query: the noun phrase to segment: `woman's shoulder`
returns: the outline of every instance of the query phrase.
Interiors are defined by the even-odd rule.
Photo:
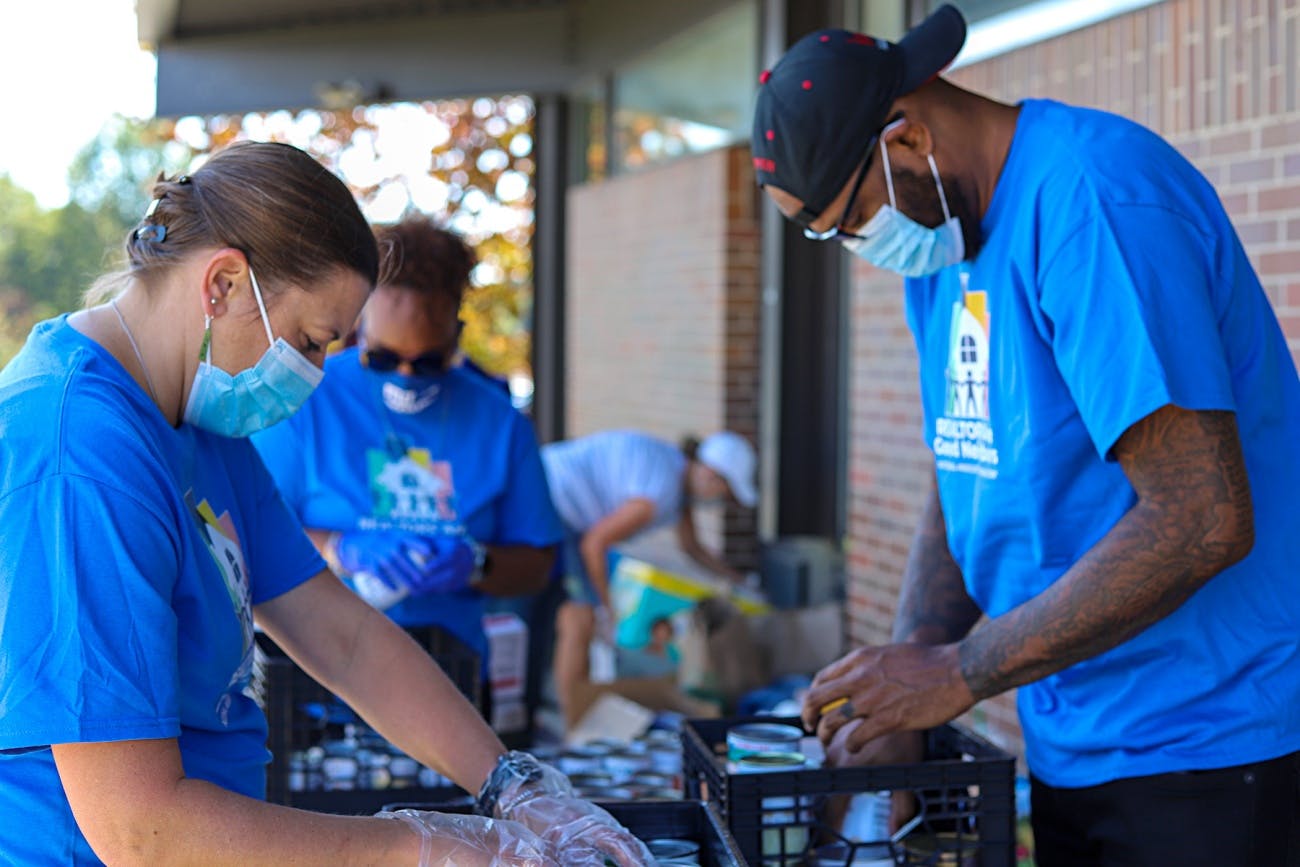
[[[159,464],[156,451],[149,447],[156,426],[164,423],[151,401],[108,353],[67,325],[65,317],[36,325],[23,349],[0,374],[0,463],[3,469],[0,492],[8,493],[17,487],[54,474],[79,475],[93,481],[138,486],[148,474],[147,466]]]

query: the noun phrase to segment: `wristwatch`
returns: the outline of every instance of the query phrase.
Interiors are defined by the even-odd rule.
[[[475,587],[482,583],[490,566],[490,557],[487,547],[467,535],[465,538],[474,555],[474,566],[469,578],[469,587]]]
[[[475,800],[475,811],[478,815],[502,819],[509,808],[519,801],[520,790],[543,780],[545,773],[541,763],[531,754],[518,751],[510,751],[499,756],[496,764],[484,782]],[[511,792],[510,804],[505,805],[500,803],[508,788]]]

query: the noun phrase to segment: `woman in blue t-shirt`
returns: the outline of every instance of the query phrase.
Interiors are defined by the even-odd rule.
[[[365,306],[356,345],[329,358],[325,382],[294,418],[253,438],[287,502],[338,575],[366,599],[405,628],[433,627],[450,633],[486,662],[488,647],[482,623],[487,598],[534,594],[545,586],[561,530],[550,501],[533,428],[496,381],[456,363],[462,326],[459,313],[476,257],[462,239],[422,216],[413,216],[375,232],[388,257],[382,282]]]
[[[418,645],[342,586],[320,559],[280,497],[246,436],[294,413],[320,380],[324,346],[350,329],[376,278],[379,254],[372,234],[346,187],[307,155],[287,145],[243,143],[219,152],[191,175],[155,184],[153,204],[126,244],[128,267],[96,284],[107,302],[40,324],[0,377],[0,820],[0,861],[25,864],[110,863],[442,863],[449,855],[476,864],[601,863],[590,844],[615,851],[620,863],[641,864],[649,855],[605,814],[568,794],[551,771],[524,754],[509,754]],[[250,690],[255,624],[404,750],[480,795],[479,811],[505,821],[422,813],[382,818],[328,816],[264,804],[267,723]]]

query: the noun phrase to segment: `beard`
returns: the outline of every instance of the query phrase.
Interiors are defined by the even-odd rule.
[[[897,207],[905,214],[917,222],[929,228],[939,227],[944,221],[944,213],[933,175],[929,173],[921,174],[905,170],[897,170],[893,177]],[[941,173],[940,176],[951,214],[959,219],[965,247],[964,260],[974,260],[982,245],[982,236],[979,217],[956,179]]]

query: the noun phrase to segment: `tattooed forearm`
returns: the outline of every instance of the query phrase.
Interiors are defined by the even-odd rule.
[[[893,641],[929,644],[945,644],[964,637],[982,614],[967,593],[959,570],[948,548],[944,520],[932,476],[929,494],[912,543],[903,579],[898,612],[893,631]]]
[[[970,634],[961,647],[962,674],[978,700],[1045,676],[1113,648],[1174,611],[1212,577],[1249,554],[1254,539],[1252,498],[1233,413],[1197,412],[1166,406],[1131,427],[1115,446],[1115,453],[1138,496],[1138,502],[1091,550],[1045,592]]]

